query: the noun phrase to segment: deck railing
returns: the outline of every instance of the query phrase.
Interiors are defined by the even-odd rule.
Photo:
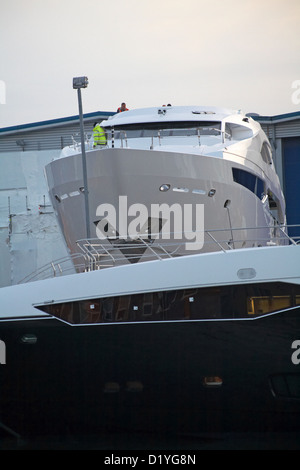
[[[153,234],[145,236],[139,236],[132,240],[127,240],[121,237],[104,240],[96,239],[83,239],[77,241],[78,253],[54,261],[43,266],[35,272],[28,275],[18,283],[22,283],[81,272],[97,270],[127,264],[133,264],[137,262],[146,262],[152,260],[160,260],[182,256],[189,256],[194,254],[220,251],[225,253],[231,250],[264,246],[296,245],[300,243],[300,236],[290,237],[287,229],[298,228],[300,234],[300,225],[281,225],[274,228],[267,227],[244,228],[235,228],[203,231],[203,247],[199,250],[187,250],[185,239],[176,239],[176,234],[172,233],[168,240],[161,239],[161,234]],[[255,236],[260,229],[265,232],[266,228],[274,232],[272,238]],[[242,235],[245,230],[252,232],[254,236],[246,239]]]
[[[89,135],[85,134],[85,146],[86,150],[104,149],[108,147],[126,148],[135,146],[135,139],[139,139],[139,148],[141,144],[141,138],[145,142],[144,146],[152,150],[156,144],[160,146],[174,138],[178,144],[179,139],[189,139],[189,145],[198,146],[205,144],[205,139],[213,137],[217,137],[219,142],[224,144],[226,140],[232,140],[232,135],[226,131],[218,127],[208,126],[203,126],[201,127],[177,128],[145,129],[141,130],[122,129],[118,128],[117,129],[111,128],[105,130],[107,141],[107,145],[102,145],[95,148],[93,146],[93,134]],[[76,152],[80,152],[81,144],[77,136],[72,135],[72,149]]]
[[[154,149],[154,143],[157,142],[159,146],[162,145],[163,139],[178,139],[184,137],[185,139],[188,137],[194,139],[194,144],[200,146],[201,146],[201,138],[216,136],[220,138],[220,142],[224,143],[226,138],[230,140],[231,139],[231,135],[217,127],[207,126],[202,127],[178,128],[148,130],[139,131],[131,130],[113,129],[106,130],[107,141],[113,149],[117,140],[120,141],[119,147],[124,148],[128,148],[128,142],[132,139],[148,139],[150,143],[150,149]]]

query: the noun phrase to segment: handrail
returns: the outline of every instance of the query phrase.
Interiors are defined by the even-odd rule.
[[[160,260],[177,256],[196,254],[194,251],[186,251],[185,246],[186,242],[182,240],[177,240],[173,232],[170,236],[171,240],[159,240],[159,234],[152,234],[152,239],[147,242],[144,237],[138,237],[134,240],[125,242],[125,237],[116,239],[112,238],[103,243],[99,243],[99,239],[86,239],[78,240],[77,244],[81,249],[86,250],[85,253],[88,257],[89,253],[87,247],[92,247],[90,261],[95,261],[93,253],[97,252],[98,258],[101,262],[97,265],[97,269],[103,268],[109,263],[113,262],[113,265],[123,264],[132,261],[136,259],[140,260],[142,255],[137,251],[144,247],[148,252],[143,254],[143,261],[151,260],[155,259]],[[246,241],[242,238],[237,238],[228,240],[228,238],[218,239],[214,235],[221,232],[227,232],[231,235],[232,231],[240,231],[246,229],[237,228],[231,229],[216,229],[203,232],[209,240],[204,240],[204,247],[208,249],[209,245],[214,248],[202,251],[221,251],[225,253],[230,250],[234,250],[233,240],[236,247]],[[282,239],[292,244],[296,244],[294,240],[287,235],[282,229],[283,237],[273,237],[273,239],[260,237],[247,238],[247,242],[250,246],[252,242],[257,246],[273,246],[277,244],[282,244]],[[104,258],[105,254],[109,256],[109,260]],[[259,227],[252,230],[267,228],[265,227]]]
[[[146,139],[150,139],[150,149],[153,149],[153,143],[155,138],[158,139],[159,147],[161,143],[162,138],[172,138],[193,137],[197,139],[199,148],[201,145],[201,137],[206,136],[213,136],[217,134],[220,138],[222,143],[224,144],[224,136],[231,140],[231,135],[225,131],[217,127],[209,126],[192,126],[185,128],[170,128],[148,129],[144,129],[149,132],[149,135],[144,136],[131,137],[133,138]],[[117,140],[121,140],[120,147],[123,148],[128,148],[128,140],[131,140],[130,133],[138,132],[137,130],[125,129],[111,127],[110,129],[105,129],[107,140],[107,145],[102,147],[103,149],[109,147],[108,142],[111,141],[111,148],[114,148]],[[95,150],[92,145],[93,137],[92,133],[89,137],[86,133],[85,138],[85,145],[87,150]],[[76,140],[74,135],[72,135],[72,146],[74,150],[79,150],[81,147],[81,142]],[[213,133],[208,134],[201,133],[201,131],[213,131]],[[182,132],[194,131],[194,133],[185,135]],[[164,134],[170,131],[170,135],[166,135]],[[176,131],[180,131],[178,135],[176,135]],[[99,150],[99,147],[95,148]]]
[[[83,262],[79,263],[76,261],[80,259],[82,260],[83,256],[81,253],[77,253],[58,259],[44,265],[35,271],[29,274],[17,282],[20,284],[33,281],[38,279],[39,280],[46,279],[50,277],[55,277],[64,275],[71,272],[76,272],[74,265],[75,263],[77,267],[82,266],[83,270],[85,270],[88,260],[85,258]]]
[[[223,130],[219,128],[210,126],[193,126],[185,128],[161,128],[152,130],[144,129],[150,131],[149,135],[133,137],[134,138],[149,138],[151,141],[150,149],[153,149],[153,139],[157,137],[159,145],[161,145],[161,140],[164,138],[177,138],[187,137],[183,134],[174,135],[174,131],[186,132],[191,131],[195,131],[195,133],[187,136],[189,137],[196,137],[198,140],[198,145],[201,146],[200,137],[203,137],[205,135],[211,136],[216,134],[201,134],[200,130],[201,131],[213,131],[214,133],[218,133],[221,138],[221,142],[224,143],[224,136],[231,139],[231,135]],[[128,148],[128,139],[130,139],[130,132],[138,132],[135,130],[117,128],[119,129],[112,128],[110,129],[105,129],[107,140],[110,140],[114,149],[116,140],[121,140],[121,148],[124,148],[123,138],[125,141],[125,147]],[[163,135],[168,132],[172,133],[172,135]]]
[[[295,225],[265,226],[241,228],[215,229],[202,231],[203,237],[203,250],[197,251],[185,251],[185,240],[175,238],[177,233],[170,233],[168,240],[160,240],[161,234],[151,234],[151,239],[139,235],[133,240],[126,241],[126,237],[115,239],[111,238],[103,241],[98,238],[92,239],[83,239],[76,241],[79,252],[63,258],[48,263],[19,281],[17,284],[65,275],[70,273],[91,271],[136,262],[146,262],[150,260],[160,260],[182,256],[189,256],[197,253],[219,251],[226,253],[233,250],[247,242],[249,249],[253,246],[280,246],[284,244],[300,245],[300,236],[290,237],[287,232],[287,228],[300,228],[300,224]],[[280,235],[266,238],[257,236],[245,239],[240,234],[233,239],[226,237],[226,233],[231,237],[232,233],[237,234],[246,230],[260,230],[266,228],[270,230],[278,230]]]

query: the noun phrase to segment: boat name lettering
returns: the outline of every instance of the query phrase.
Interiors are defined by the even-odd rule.
[[[291,357],[292,363],[295,365],[299,365],[300,363],[300,340],[294,340],[291,346],[292,349],[295,349]]]

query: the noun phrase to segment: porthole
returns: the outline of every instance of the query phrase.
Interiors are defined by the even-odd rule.
[[[163,192],[167,192],[170,188],[170,184],[162,184],[159,188],[160,191]]]

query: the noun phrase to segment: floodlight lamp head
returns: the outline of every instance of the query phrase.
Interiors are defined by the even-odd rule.
[[[84,76],[82,77],[74,77],[73,80],[73,89],[86,88],[88,85],[88,78]]]

